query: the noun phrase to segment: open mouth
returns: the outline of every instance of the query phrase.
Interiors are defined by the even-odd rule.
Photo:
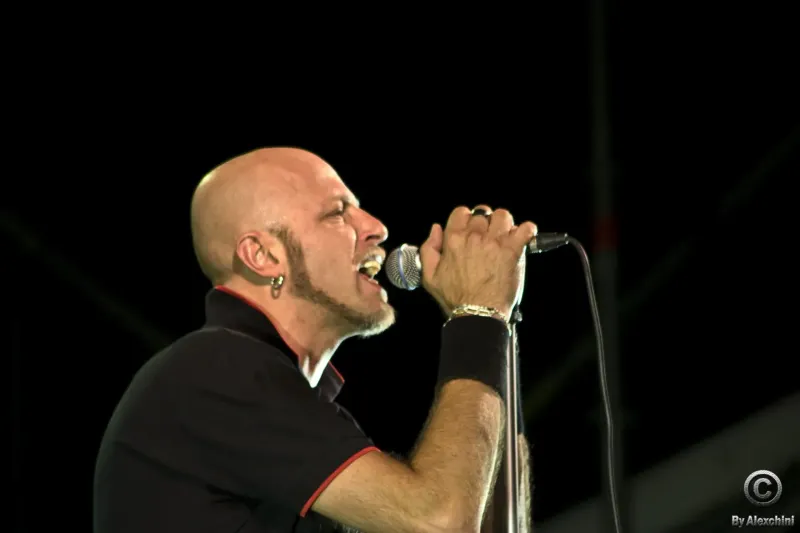
[[[359,266],[358,270],[360,274],[373,284],[379,284],[374,278],[382,268],[382,258],[378,256],[366,258]]]

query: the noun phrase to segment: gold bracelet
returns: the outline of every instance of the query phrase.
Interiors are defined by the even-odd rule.
[[[462,305],[454,308],[445,324],[454,318],[461,316],[479,316],[499,318],[508,325],[509,321],[505,314],[494,308],[475,305]]]

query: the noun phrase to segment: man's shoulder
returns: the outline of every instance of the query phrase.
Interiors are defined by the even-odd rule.
[[[230,330],[219,328],[201,328],[185,334],[149,358],[135,373],[119,401],[116,418],[124,415],[126,419],[135,414],[158,412],[160,416],[167,416],[168,409],[175,409],[177,404],[187,405],[190,398],[196,398],[198,393],[203,394],[210,393],[218,396],[244,398],[258,395],[263,389],[285,381],[294,382],[297,371],[292,366],[290,359],[276,347]]]
[[[213,358],[235,353],[246,356],[262,356],[266,354],[277,355],[282,353],[277,345],[236,330],[227,328],[214,326],[215,327],[203,327],[187,333],[175,341],[156,355],[162,357],[180,359],[187,357],[195,358]]]
[[[236,330],[219,326],[205,326],[189,332],[172,342],[163,352],[168,352],[172,354],[193,353],[214,353],[220,349],[231,348],[249,350],[277,350],[276,346]]]
[[[149,375],[153,379],[173,382],[177,381],[184,382],[241,373],[248,375],[256,369],[292,369],[291,361],[278,347],[235,330],[218,327],[203,327],[185,334],[155,354],[140,369],[139,374],[143,376]]]

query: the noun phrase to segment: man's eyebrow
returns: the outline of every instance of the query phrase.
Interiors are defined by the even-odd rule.
[[[340,201],[346,205],[351,205],[357,208],[361,207],[360,206],[360,202],[358,198],[354,196],[350,195],[343,194],[339,194],[332,197],[327,200],[330,201]]]

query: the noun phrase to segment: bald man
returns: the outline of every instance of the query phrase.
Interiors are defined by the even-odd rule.
[[[507,210],[456,208],[443,228],[436,224],[420,249],[424,286],[448,317],[442,328],[436,401],[414,451],[404,461],[378,449],[347,411],[334,401],[344,381],[330,361],[344,339],[376,335],[393,325],[396,315],[375,276],[382,267],[387,228],[363,208],[332,167],[313,153],[293,148],[269,148],[248,153],[219,165],[199,183],[191,203],[191,226],[197,261],[213,286],[206,299],[206,323],[150,359],[136,375],[116,409],[102,441],[95,476],[95,529],[96,533],[165,532],[247,533],[325,531],[404,532],[486,532],[487,509],[498,473],[504,433],[505,357],[509,339],[508,319],[522,284],[525,247],[537,230],[532,222],[516,225]]]

